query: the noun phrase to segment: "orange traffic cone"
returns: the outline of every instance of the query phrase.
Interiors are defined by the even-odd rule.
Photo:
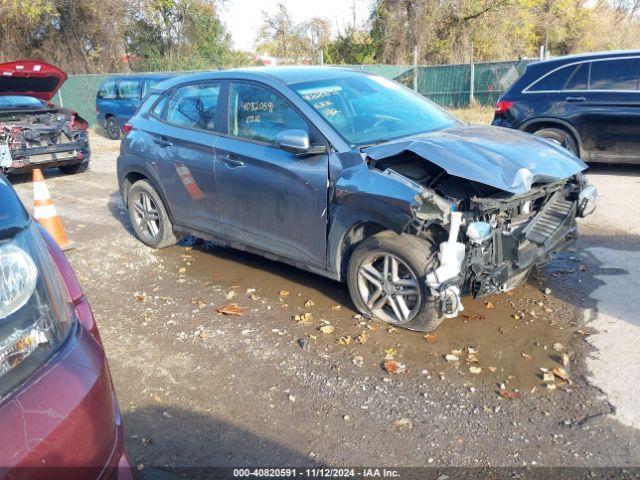
[[[34,200],[34,217],[46,230],[54,239],[63,251],[68,250],[76,246],[75,242],[70,241],[66,235],[61,221],[47,187],[42,171],[39,169],[33,169],[33,176]]]

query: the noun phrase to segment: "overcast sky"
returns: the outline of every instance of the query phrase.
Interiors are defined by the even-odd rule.
[[[333,34],[353,22],[352,5],[354,1],[356,5],[356,22],[361,23],[367,19],[373,0],[227,0],[222,3],[220,15],[232,37],[235,48],[250,51],[254,49],[256,34],[263,20],[263,11],[275,12],[279,3],[284,4],[296,22],[303,21],[313,17],[325,17],[332,23]]]

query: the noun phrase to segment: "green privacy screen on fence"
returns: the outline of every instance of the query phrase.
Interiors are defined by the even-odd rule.
[[[440,105],[449,108],[461,108],[469,106],[471,85],[471,65],[467,64],[453,65],[422,66],[417,68],[416,86],[418,92]],[[474,100],[481,105],[493,105],[501,94],[520,76],[526,67],[527,61],[510,61],[502,62],[478,63],[474,65]],[[54,101],[75,110],[93,126],[96,122],[95,99],[99,84],[111,75],[70,75]],[[346,67],[375,74],[398,81],[413,89],[416,70],[411,66],[383,65],[354,65]]]

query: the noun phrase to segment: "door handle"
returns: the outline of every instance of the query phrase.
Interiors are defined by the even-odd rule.
[[[161,147],[165,148],[173,145],[172,142],[168,141],[166,138],[162,137],[158,137],[154,136],[153,141]]]
[[[582,102],[586,101],[586,98],[584,97],[574,96],[570,96],[565,99],[568,102]]]
[[[242,167],[245,165],[243,161],[237,159],[232,157],[232,156],[224,154],[220,155],[219,153],[218,157],[227,167],[232,168]]]

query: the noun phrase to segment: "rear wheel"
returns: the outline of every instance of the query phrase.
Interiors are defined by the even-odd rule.
[[[405,328],[421,331],[432,331],[445,319],[438,310],[435,300],[426,284],[426,273],[434,267],[431,262],[433,247],[430,242],[411,235],[398,235],[393,232],[385,231],[366,239],[355,249],[349,261],[347,282],[352,299],[357,309],[367,317],[374,318]]]
[[[162,201],[155,189],[148,180],[138,180],[130,189],[127,199],[129,214],[133,229],[136,235],[142,242],[151,247],[156,248],[163,248],[177,243],[177,238],[174,233],[172,224]]]
[[[560,128],[543,128],[534,132],[534,135],[547,139],[572,152],[574,155],[579,156],[578,146],[576,141],[570,133]]]
[[[118,140],[121,134],[121,130],[120,126],[117,121],[114,117],[107,117],[105,123],[105,127],[107,134],[108,138],[114,140]]]
[[[65,174],[75,174],[84,172],[88,169],[89,161],[80,163],[69,165],[60,166],[58,167],[61,172]]]

